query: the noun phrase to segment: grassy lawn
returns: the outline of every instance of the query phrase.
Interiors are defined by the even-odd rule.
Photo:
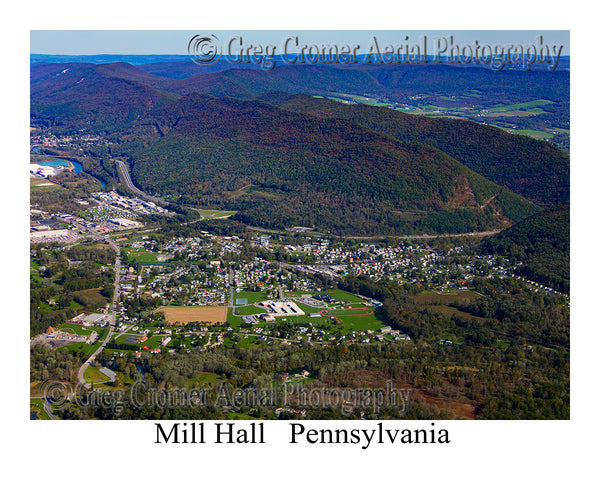
[[[36,415],[35,419],[44,420],[50,420],[50,418],[43,408],[44,400],[40,398],[30,398],[30,414],[33,418],[34,413]]]
[[[260,307],[252,306],[254,305],[250,305],[248,306],[240,307],[236,307],[235,311],[237,315],[250,315],[257,314],[266,313],[266,309]]]
[[[109,380],[109,377],[100,372],[100,367],[88,366],[84,373],[84,381],[91,383],[101,383]]]
[[[30,278],[31,282],[38,284],[40,284],[42,280],[42,278],[38,270],[39,266],[38,264],[32,261],[30,261]]]
[[[211,215],[217,218],[226,218],[233,215],[238,212],[234,211],[230,211],[212,210],[206,210],[202,209],[201,211],[200,209],[196,211],[206,215]]]
[[[325,308],[319,307],[313,307],[305,304],[301,302],[297,302],[297,305],[306,313],[318,313],[324,309]]]
[[[302,292],[301,295],[307,295],[307,294],[311,296],[319,294],[323,294],[328,295],[334,298],[339,301],[343,302],[354,303],[363,303],[364,301],[355,295],[351,293],[338,289],[329,289],[331,290],[308,292]],[[323,310],[320,309],[316,311]]]
[[[238,342],[238,345],[242,348],[248,348],[253,345],[258,345],[262,343],[263,342],[258,341],[256,337],[252,336],[247,336],[249,337],[243,338]]]
[[[79,324],[63,323],[56,328],[56,330],[60,330],[62,331],[74,333],[78,335],[89,335],[93,331],[97,331],[99,338],[103,335],[105,328],[103,327],[87,327]]]
[[[80,290],[76,292],[77,295],[82,297],[82,301],[88,305],[92,306],[95,305],[104,305],[111,300],[101,294],[101,288],[92,288],[85,290]]]
[[[261,301],[268,300],[264,292],[254,292],[242,291],[240,292],[234,292],[234,305],[236,305],[235,300],[240,299],[247,299],[247,304],[250,305]]]
[[[157,253],[153,252],[143,249],[136,249],[126,248],[125,251],[126,251],[128,260],[132,261],[136,261],[143,264],[163,264],[168,262],[159,262],[157,259]]]
[[[292,317],[286,317],[288,322],[293,323],[307,324],[310,323],[315,326],[326,326],[331,324],[329,317],[320,317],[298,316]]]
[[[358,331],[371,330],[376,331],[385,326],[385,325],[381,318],[381,313],[375,310],[375,313],[371,315],[353,316],[345,316],[339,317],[343,325],[343,330],[345,333],[349,333],[353,331]]]
[[[199,376],[186,380],[186,385],[187,383],[188,388],[192,388],[195,386],[199,386],[211,384],[222,380],[221,375],[215,373],[207,372],[202,372]]]
[[[100,346],[98,341],[94,344],[90,345],[83,342],[73,344],[69,345],[60,348],[57,350],[66,350],[74,354],[81,353],[84,357],[88,357]]]
[[[241,317],[234,316],[231,308],[228,308],[227,319],[227,321],[232,328],[237,328],[244,324],[244,323]]]
[[[241,413],[225,412],[228,417],[228,419],[233,420],[257,420],[257,418],[243,413]]]
[[[464,290],[448,293],[439,293],[431,291],[425,291],[413,297],[416,303],[421,304],[437,304],[450,305],[456,301],[461,302],[470,301],[479,297],[478,293],[468,290]]]

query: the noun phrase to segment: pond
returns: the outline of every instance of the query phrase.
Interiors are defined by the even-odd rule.
[[[40,165],[44,165],[53,167],[64,166],[69,166],[69,162],[73,165],[74,169],[74,173],[77,174],[82,171],[82,165],[79,161],[71,160],[67,161],[62,159],[56,159],[58,160],[53,160],[40,162],[36,162]],[[106,187],[106,182],[98,178],[94,177],[100,182],[102,188]]]

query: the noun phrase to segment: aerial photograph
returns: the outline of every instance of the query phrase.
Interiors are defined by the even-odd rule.
[[[395,31],[249,30],[153,31],[31,30],[30,62],[29,188],[29,411],[31,420],[204,420],[252,422],[292,421],[300,443],[306,420],[426,420],[427,430],[401,430],[397,442],[444,443],[445,433],[429,425],[447,420],[570,420],[570,383],[570,34],[568,30]],[[64,45],[92,42],[104,42],[102,53],[72,54]],[[174,53],[138,53],[149,38],[157,38]],[[155,435],[167,441],[185,433],[168,427]],[[262,435],[257,423],[251,435]]]

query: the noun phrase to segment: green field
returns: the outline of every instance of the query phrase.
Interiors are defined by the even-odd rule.
[[[157,253],[153,252],[143,249],[135,249],[127,248],[123,250],[126,250],[128,261],[135,261],[142,264],[163,264],[168,262],[161,262],[157,260]]]
[[[234,211],[230,211],[212,210],[208,210],[198,209],[197,211],[205,215],[210,215],[215,217],[216,218],[226,218],[233,215],[238,212]]]
[[[93,330],[99,333],[99,339],[103,335],[105,328],[99,326],[91,327],[87,327],[82,325],[69,323],[64,323],[55,328],[58,330],[74,333],[80,335],[89,335]]]
[[[223,380],[222,376],[218,374],[210,372],[203,372],[196,377],[186,380],[186,385],[190,388],[196,387],[204,385],[211,384]]]
[[[341,302],[354,303],[363,303],[364,301],[355,295],[351,293],[338,289],[330,289],[330,290],[307,292],[300,292],[296,293],[292,292],[287,296],[294,296],[309,295],[311,296],[319,294],[329,295],[330,296]],[[320,309],[316,311],[323,310]]]
[[[530,137],[538,139],[548,139],[553,137],[553,133],[537,130],[517,130],[518,134],[530,136]]]
[[[84,373],[84,381],[91,383],[102,383],[108,381],[109,377],[100,372],[100,367],[88,366]]]
[[[305,304],[299,301],[297,301],[297,305],[306,313],[318,313],[323,310],[323,307],[315,307],[308,305]]]
[[[38,270],[39,266],[38,264],[32,261],[30,261],[30,281],[33,283],[37,284],[41,284],[42,280],[42,278]]]
[[[35,419],[44,420],[50,420],[50,418],[46,412],[43,407],[44,403],[44,400],[40,398],[30,398],[30,415],[37,414]]]
[[[97,342],[91,345],[84,342],[80,342],[58,348],[58,350],[65,350],[70,352],[74,354],[80,354],[85,357],[89,357],[95,350],[99,348],[99,343]]]
[[[432,304],[452,305],[455,301],[460,302],[471,301],[481,296],[477,293],[469,290],[464,290],[460,291],[441,293],[430,291],[426,291],[414,296],[413,297],[416,303],[421,304]]]
[[[353,331],[359,331],[371,330],[376,331],[385,326],[385,323],[381,320],[381,312],[375,311],[375,313],[370,315],[350,316],[343,316],[338,318],[342,321],[344,333],[349,333]]]
[[[376,98],[350,94],[340,93],[334,93],[334,96],[327,96],[328,99],[339,101],[346,101],[350,100],[359,103],[371,106],[380,106],[384,107],[393,108],[394,104]]]
[[[247,299],[247,305],[249,305],[266,300],[268,300],[264,292],[254,292],[243,291],[239,292],[234,292],[234,305],[236,304],[235,301],[239,299]],[[236,307],[239,308],[241,307]]]
[[[237,315],[250,315],[257,314],[266,313],[266,310],[264,308],[253,306],[255,305],[250,305],[248,306],[241,307],[237,307],[236,306],[235,311]]]
[[[500,113],[518,110],[523,110],[530,111],[536,109],[536,107],[541,107],[545,105],[554,103],[552,101],[539,99],[540,100],[534,100],[529,102],[519,103],[509,105],[490,108],[488,110],[492,113]],[[543,109],[539,109],[540,110],[532,113],[543,113]]]

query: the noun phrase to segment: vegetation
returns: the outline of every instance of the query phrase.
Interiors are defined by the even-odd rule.
[[[198,95],[191,95],[153,114],[150,121],[163,135],[121,145],[120,150],[132,158],[134,180],[150,193],[177,195],[181,204],[213,205],[238,212],[233,218],[248,224],[269,228],[281,229],[297,225],[319,227],[337,234],[361,233],[366,234],[426,232],[462,232],[500,228],[538,211],[536,206],[484,179],[437,149],[417,143],[402,143],[350,122],[288,112],[262,103],[219,99]],[[415,209],[424,213],[410,220],[402,216],[402,212]],[[187,173],[185,182],[180,174],[183,168]]]
[[[569,197],[569,161],[567,155],[551,145],[522,136],[509,134],[499,129],[469,121],[430,118],[407,114],[393,110],[362,105],[345,105],[331,100],[314,98],[307,95],[289,95],[275,93],[260,97],[286,109],[328,117],[342,118],[354,121],[376,131],[384,133],[404,142],[421,142],[439,149],[486,178],[528,198],[546,203],[565,202]]]
[[[570,204],[566,203],[548,209],[533,216],[529,217],[497,235],[486,240],[482,246],[482,253],[493,253],[509,256],[523,263],[515,273],[565,293],[569,293],[570,265]]]
[[[30,278],[30,327],[32,336],[44,331],[50,326],[56,327],[65,321],[81,313],[92,311],[106,305],[113,294],[114,271],[108,266],[114,263],[114,251],[104,243],[91,243],[62,249],[39,245],[32,245],[33,255],[31,269],[38,272]]]

